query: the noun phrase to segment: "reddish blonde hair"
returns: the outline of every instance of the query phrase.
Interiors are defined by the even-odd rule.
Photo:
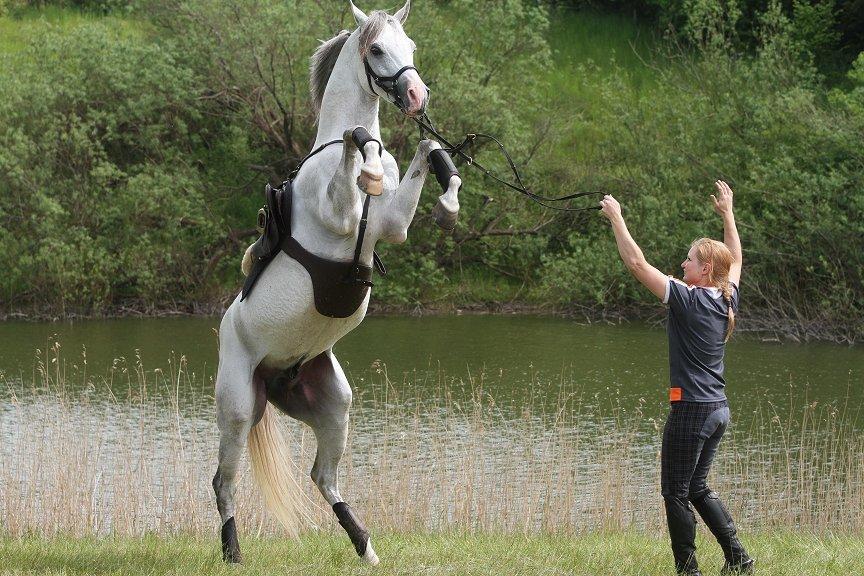
[[[724,343],[728,341],[735,327],[735,317],[731,300],[732,288],[729,279],[729,272],[733,259],[732,253],[724,243],[708,238],[699,238],[692,243],[691,248],[696,248],[696,256],[700,264],[709,264],[708,281],[709,285],[719,288],[728,306],[728,328],[725,336]]]

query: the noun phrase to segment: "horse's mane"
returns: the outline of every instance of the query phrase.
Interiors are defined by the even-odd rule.
[[[351,34],[348,30],[342,30],[337,35],[321,44],[311,57],[310,70],[310,87],[311,99],[314,111],[318,114],[322,103],[324,92],[339,55],[345,43]],[[359,47],[361,56],[365,55],[371,45],[381,32],[388,21],[392,21],[392,17],[381,11],[372,11],[360,30]]]

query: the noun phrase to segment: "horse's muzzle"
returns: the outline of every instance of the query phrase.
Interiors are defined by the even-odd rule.
[[[416,71],[412,70],[402,76],[397,84],[397,89],[399,96],[402,112],[411,117],[419,116],[425,113],[429,97],[429,90]]]

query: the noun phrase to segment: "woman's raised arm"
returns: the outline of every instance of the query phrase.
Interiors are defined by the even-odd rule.
[[[729,280],[737,286],[740,280],[743,261],[742,249],[735,221],[733,206],[733,191],[726,182],[719,180],[714,183],[717,190],[717,196],[711,195],[715,211],[723,218],[724,234],[724,244],[729,248],[733,258],[729,273]]]

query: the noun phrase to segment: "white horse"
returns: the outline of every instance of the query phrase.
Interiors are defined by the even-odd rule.
[[[333,344],[362,322],[367,309],[370,289],[363,285],[359,305],[346,316],[320,313],[310,271],[295,258],[280,250],[262,273],[253,293],[237,297],[221,319],[219,361],[215,395],[220,438],[218,466],[213,482],[221,522],[223,559],[229,563],[242,560],[235,525],[234,491],[241,457],[248,440],[253,471],[268,506],[294,535],[303,516],[302,496],[290,473],[292,466],[275,422],[273,406],[313,428],[318,450],[310,475],[353,542],[358,555],[371,564],[379,563],[366,529],[344,501],[338,486],[338,466],[346,444],[352,389],[332,350]],[[367,15],[350,3],[358,28],[352,32],[344,31],[320,46],[311,60],[311,94],[319,115],[315,148],[335,139],[340,141],[310,157],[295,177],[290,234],[311,257],[342,264],[353,261],[364,200],[372,194],[359,263],[369,271],[376,241],[404,242],[429,168],[430,154],[441,146],[432,140],[421,140],[404,179],[400,180],[396,160],[380,146],[379,100],[394,102],[409,117],[424,113],[429,92],[413,65],[414,44],[402,29],[410,8],[410,0],[392,16],[378,10]],[[446,189],[434,211],[439,226],[451,228],[458,212],[459,176],[435,172]],[[352,135],[355,127],[364,127],[373,138],[358,148]]]

